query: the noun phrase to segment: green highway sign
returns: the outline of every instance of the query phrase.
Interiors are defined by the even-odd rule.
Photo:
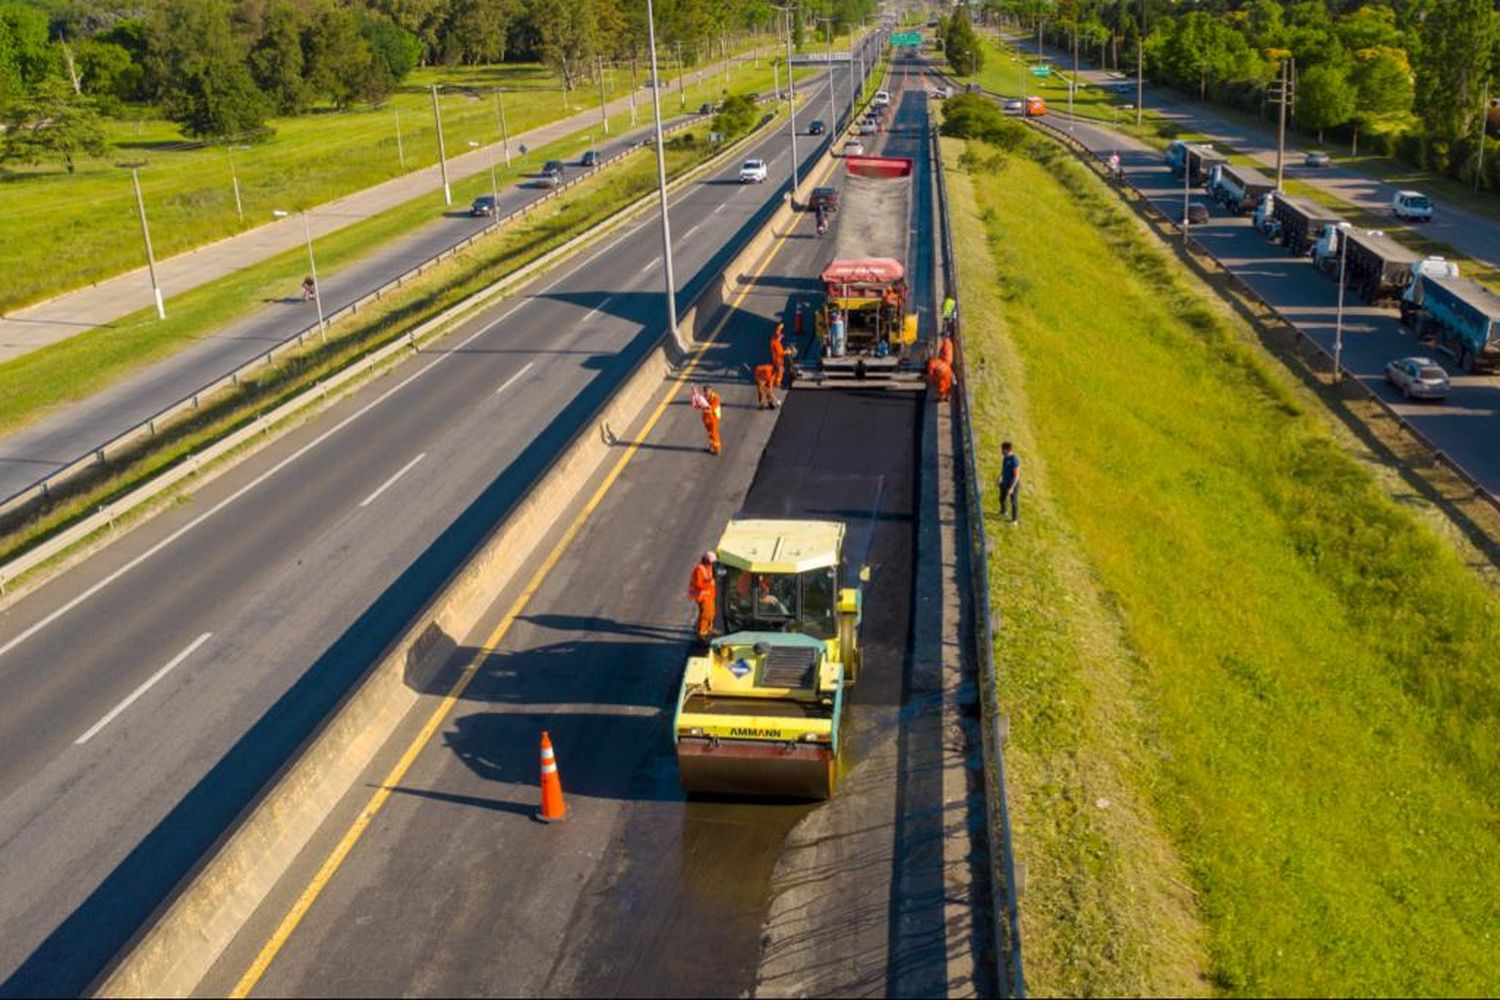
[[[908,32],[906,33],[893,33],[890,38],[892,46],[920,46],[922,39],[921,34],[917,32]]]
[[[1039,77],[1046,77],[1052,75],[1052,66],[1044,64],[1030,68],[1031,75]]]

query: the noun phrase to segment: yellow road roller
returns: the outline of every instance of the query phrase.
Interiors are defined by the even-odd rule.
[[[839,731],[846,687],[857,681],[860,663],[858,632],[862,611],[862,587],[842,585],[848,577],[843,558],[845,524],[835,521],[749,519],[730,521],[717,545],[717,594],[726,634],[711,641],[706,654],[689,657],[681,684],[673,726],[681,784],[688,793],[826,799],[833,793],[838,777]]]

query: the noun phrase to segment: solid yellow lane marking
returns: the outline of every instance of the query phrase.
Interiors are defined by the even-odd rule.
[[[475,652],[440,703],[436,707],[324,862],[229,994],[234,999],[248,996],[369,826],[468,687],[487,656],[503,641],[504,637],[563,557],[593,512],[598,507],[689,378],[694,374],[706,350],[715,344],[730,319],[796,228],[795,219],[735,297],[706,339],[694,349],[690,359],[670,385],[639,434],[614,465],[484,643]]]

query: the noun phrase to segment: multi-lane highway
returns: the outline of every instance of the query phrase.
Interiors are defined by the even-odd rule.
[[[795,390],[778,413],[756,410],[743,366],[763,360],[774,314],[817,294],[816,274],[833,249],[804,218],[774,253],[693,375],[725,390],[725,452],[709,457],[684,385],[509,629],[486,649],[479,673],[430,743],[411,731],[397,737],[354,788],[200,987],[203,996],[240,989],[257,995],[530,994],[657,996],[850,994],[936,995],[977,990],[966,929],[945,924],[944,904],[962,896],[945,867],[945,835],[958,828],[960,868],[969,864],[962,803],[945,803],[940,770],[911,771],[951,739],[918,664],[934,662],[915,634],[914,567],[933,554],[917,550],[918,523],[936,516],[918,498],[918,469],[930,458],[920,440],[928,408],[919,393]],[[688,647],[691,608],[683,596],[688,569],[736,511],[751,515],[840,518],[874,577],[867,593],[864,674],[850,701],[854,765],[841,791],[826,805],[683,799],[668,738],[670,706]],[[882,150],[919,158],[911,272],[927,331],[932,317],[932,226],[923,87],[901,92],[895,125]],[[545,727],[555,743],[571,815],[559,826],[536,824],[537,738]],[[346,832],[382,786],[393,791],[351,848]],[[383,778],[396,758],[413,760],[393,788]]]
[[[506,302],[206,485],[192,499],[155,518],[0,612],[0,863],[7,891],[0,898],[0,993],[76,993],[84,987],[486,531],[516,501],[551,456],[659,335],[663,313],[655,222],[646,219]],[[746,151],[771,163],[772,184],[740,186],[735,163],[683,190],[672,207],[676,260],[684,304],[773,209],[788,178],[790,155],[784,130]],[[684,525],[666,517],[649,520],[608,563],[579,565],[571,582],[583,599],[565,613],[595,625],[602,648],[639,642],[628,617],[594,621],[589,606],[606,598],[592,582],[604,572],[629,571],[622,586],[630,591],[647,569],[673,579],[671,588],[639,591],[670,617],[677,607],[680,565],[658,566],[651,540],[683,536]],[[545,661],[571,664],[528,673],[525,684],[547,685],[577,666],[564,643]],[[650,444],[654,461],[698,461],[687,439]],[[731,494],[710,476],[697,500],[705,526],[715,515],[703,498]],[[483,739],[465,758],[482,771],[492,750]],[[756,426],[730,412],[731,442]],[[643,739],[630,711],[621,711],[624,736]],[[532,623],[542,634],[571,620]],[[495,719],[470,720],[489,733]]]

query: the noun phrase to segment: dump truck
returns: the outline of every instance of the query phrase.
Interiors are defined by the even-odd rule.
[[[1401,317],[1403,324],[1414,330],[1420,339],[1427,340],[1454,357],[1464,372],[1494,370],[1500,357],[1500,296],[1470,279],[1418,273],[1401,298]]]
[[[1338,225],[1341,220],[1329,210],[1307,199],[1288,196],[1278,192],[1275,196],[1275,218],[1279,224],[1280,240],[1292,253],[1299,256],[1307,254],[1326,225]]]
[[[1189,182],[1194,185],[1201,185],[1205,183],[1213,166],[1227,162],[1225,155],[1213,149],[1212,145],[1187,143],[1181,140],[1175,140],[1168,147],[1164,154],[1164,160],[1174,176],[1181,176],[1186,168],[1189,174]]]
[[[909,157],[850,156],[844,159],[845,176],[833,259],[820,275],[825,297],[816,317],[815,361],[801,367],[797,385],[836,385],[874,379],[889,387],[921,387],[920,369],[911,352],[918,335],[918,317],[910,310],[906,268],[908,258],[913,162]]]
[[[1211,196],[1233,214],[1238,216],[1250,213],[1265,195],[1275,190],[1275,182],[1252,168],[1225,163],[1217,163],[1210,168],[1206,189]]]
[[[679,690],[673,728],[680,782],[688,793],[827,799],[838,782],[841,722],[846,690],[857,681],[861,665],[859,634],[867,569],[860,568],[852,579],[844,558],[845,525],[841,521],[737,519],[727,525],[716,547],[717,591],[726,634],[711,640],[705,653],[689,656]]]
[[[1319,269],[1337,280],[1342,263],[1346,284],[1355,289],[1364,301],[1373,304],[1399,299],[1418,272],[1437,276],[1458,277],[1458,265],[1438,256],[1423,257],[1378,230],[1361,230],[1347,223],[1325,224],[1312,250],[1312,256]]]

